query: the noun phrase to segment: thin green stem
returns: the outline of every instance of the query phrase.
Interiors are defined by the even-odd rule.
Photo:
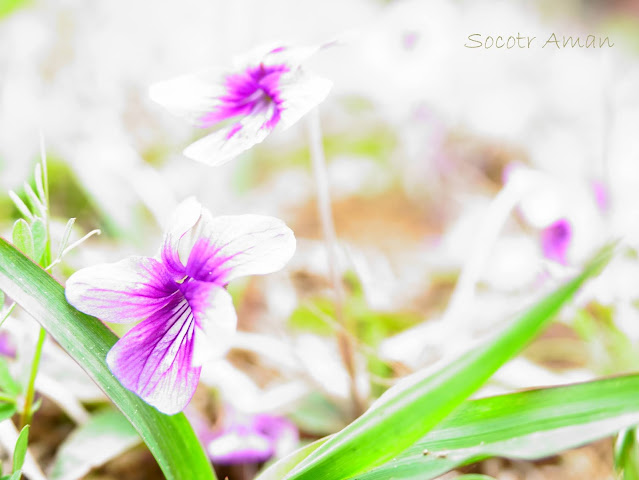
[[[21,428],[30,423],[34,412],[32,411],[35,394],[35,382],[39,368],[44,342],[46,338],[46,330],[42,327],[40,327],[37,343],[31,365],[30,375],[21,416]],[[41,266],[46,268],[51,262],[51,243],[49,213],[50,211],[48,173],[46,158],[46,152],[42,135],[40,139],[41,159],[41,166],[42,184],[45,198],[42,199],[45,210],[45,218],[43,219],[45,224],[46,238],[45,250],[41,260]]]
[[[15,308],[16,307],[16,303],[14,302],[7,310],[7,311],[4,315],[0,321],[0,328],[4,323],[9,317]]]
[[[353,340],[346,332],[356,336],[356,328],[352,321],[344,315],[344,300],[345,296],[341,278],[337,265],[338,257],[337,238],[333,221],[330,196],[330,192],[318,110],[314,109],[308,116],[308,130],[310,145],[310,151],[314,177],[316,182],[318,209],[323,236],[327,252],[329,273],[335,296],[335,311],[337,322],[345,328],[337,331],[337,337],[340,354],[349,375],[351,383],[350,387],[353,403],[354,417],[358,416],[364,411],[365,406],[357,388],[355,358]]]
[[[46,336],[46,330],[41,327],[39,332],[39,336],[31,366],[31,370],[23,409],[21,417],[21,428],[28,424],[30,424],[33,414],[32,410],[35,393],[35,380],[38,372],[42,350]]]

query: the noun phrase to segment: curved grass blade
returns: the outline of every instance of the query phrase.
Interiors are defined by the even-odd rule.
[[[357,475],[394,457],[414,443],[448,415],[487,380],[497,369],[515,355],[531,340],[546,327],[565,302],[569,300],[586,280],[597,273],[607,264],[614,250],[613,246],[604,248],[582,273],[544,298],[518,318],[490,342],[467,353],[434,374],[426,374],[413,378],[410,384],[401,383],[391,389],[364,414],[313,452],[304,460],[285,478],[289,480],[343,480]]]
[[[493,456],[532,460],[542,458],[604,438],[639,422],[639,404],[636,399],[639,388],[639,374],[567,386],[547,388],[468,401],[423,438],[389,462],[366,473],[356,476],[357,480],[385,480],[392,477],[398,480],[416,479],[423,480],[433,479],[457,467]]]
[[[0,422],[4,421],[12,416],[16,413],[16,409],[14,404],[12,403],[6,403],[2,402],[4,403],[0,403]]]
[[[326,437],[299,448],[271,465],[262,472],[255,480],[280,480],[294,468],[298,464],[312,452],[316,450],[321,445],[326,442],[329,437]]]
[[[639,479],[639,446],[637,440],[637,433],[635,428],[631,428],[620,433],[615,444],[614,459],[615,468],[618,473],[619,480],[635,480]]]
[[[181,480],[190,478],[212,480],[216,478],[210,464],[197,438],[183,414],[168,416],[161,413],[121,386],[109,370],[105,362],[106,354],[117,340],[116,336],[96,318],[81,313],[67,303],[61,285],[7,242],[0,237],[0,288],[39,322],[104,391],[124,414],[138,432],[156,459],[167,479]]]

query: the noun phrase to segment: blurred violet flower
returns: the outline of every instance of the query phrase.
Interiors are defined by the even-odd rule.
[[[282,457],[296,448],[299,442],[299,434],[296,426],[286,418],[267,414],[261,414],[250,416],[233,413],[229,422],[220,431],[212,431],[203,424],[193,426],[200,437],[211,460],[216,464],[223,465],[254,463],[264,462],[275,456]],[[193,422],[193,416],[189,415],[191,422]]]
[[[189,402],[196,388],[203,362],[224,353],[236,328],[236,316],[232,301],[224,286],[234,278],[251,274],[265,274],[281,269],[295,252],[295,239],[293,233],[282,221],[271,217],[251,215],[213,217],[192,197],[179,204],[165,236],[158,257],[131,257],[116,263],[98,265],[80,270],[68,279],[66,289],[66,300],[80,310],[108,322],[122,323],[143,320],[120,339],[108,353],[107,362],[112,372],[124,386],[164,413],[173,414],[182,410]]]
[[[14,359],[16,358],[16,348],[9,335],[8,332],[0,332],[0,356],[3,356]]]
[[[596,203],[599,208],[602,212],[606,212],[608,210],[610,202],[609,193],[606,187],[605,183],[599,180],[594,180],[591,184]]]
[[[555,261],[563,265],[567,265],[567,251],[571,241],[572,231],[570,223],[565,219],[559,219],[544,229],[541,234],[541,239],[542,249],[545,257]]]
[[[326,98],[332,85],[330,81],[317,76],[302,69],[301,63],[321,48],[281,47],[251,52],[246,58],[239,59],[232,71],[206,70],[199,73],[182,76],[152,85],[149,92],[152,99],[173,113],[183,117],[198,126],[204,128],[224,124],[221,128],[192,144],[183,151],[186,156],[209,165],[220,165],[232,159],[242,152],[263,141],[276,126],[287,128],[296,122],[305,114]]]

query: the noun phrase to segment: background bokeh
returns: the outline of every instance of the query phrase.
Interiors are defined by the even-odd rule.
[[[68,217],[77,217],[73,240],[98,227],[102,232],[71,252],[53,272],[61,281],[78,268],[135,254],[152,255],[160,245],[163,224],[179,201],[193,194],[215,214],[258,213],[284,218],[298,236],[298,253],[283,272],[230,285],[241,323],[235,346],[227,358],[206,366],[191,416],[207,428],[220,428],[223,411],[241,415],[271,414],[289,417],[304,440],[336,431],[349,420],[349,379],[337,353],[328,267],[318,221],[305,122],[270,135],[265,142],[217,169],[188,160],[180,151],[205,134],[150,102],[147,91],[151,83],[208,67],[230,65],[233,57],[267,42],[310,45],[336,42],[310,59],[308,69],[335,82],[330,96],[319,108],[340,250],[339,267],[347,290],[346,311],[357,326],[360,391],[371,400],[407,372],[432,365],[484,337],[541,294],[572,273],[604,242],[621,237],[629,248],[525,354],[502,369],[482,393],[567,382],[639,368],[639,266],[636,248],[639,242],[639,1],[379,1],[209,0],[160,1],[0,0],[0,233],[8,238],[19,213],[6,193],[31,181],[43,135],[49,164],[54,240],[59,240]],[[39,387],[44,397],[37,460],[46,471],[63,439],[104,397],[50,341]],[[3,328],[18,351],[12,369],[25,380],[37,330],[34,322],[18,311]],[[467,48],[469,34],[535,37],[531,48]],[[571,226],[561,260],[544,248],[544,233],[560,219]],[[597,38],[597,48],[541,47],[550,35]],[[597,449],[589,468],[609,471],[610,459]],[[599,39],[607,36],[615,46],[599,48]],[[244,469],[236,478],[250,478],[253,471]],[[564,470],[555,478],[572,478]],[[142,452],[135,460],[149,462]]]

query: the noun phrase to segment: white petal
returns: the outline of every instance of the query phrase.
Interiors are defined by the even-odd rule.
[[[221,165],[231,160],[241,153],[261,142],[267,137],[271,130],[264,126],[271,114],[271,109],[263,112],[249,115],[241,119],[240,123],[242,128],[234,132],[236,124],[219,130],[201,139],[187,147],[184,151],[184,155],[194,160],[213,166]]]
[[[165,267],[155,259],[146,257],[132,257],[116,263],[97,265],[80,270],[67,279],[65,294],[68,302],[79,310],[109,322],[130,322],[145,318],[157,311],[168,303],[176,288]]]
[[[226,282],[240,276],[271,273],[282,268],[294,254],[296,245],[295,235],[282,221],[273,217],[257,215],[223,216],[212,218],[209,212],[203,209],[202,217],[198,234],[198,241],[206,240],[209,249],[215,257],[224,259],[223,268],[227,271],[224,277]],[[206,262],[206,258],[189,258],[187,269],[191,266],[198,267],[194,264]]]
[[[265,65],[276,65],[285,64],[295,68],[327,45],[303,46],[292,47],[276,43],[260,46],[245,54],[235,58],[233,63],[235,68],[239,69],[243,69],[249,66],[259,65],[261,63]]]
[[[298,69],[292,76],[283,77],[280,86],[280,95],[283,100],[281,116],[279,124],[285,129],[295,123],[303,116],[320,103],[326,98],[332,86],[332,82],[328,80],[311,73]]]
[[[193,197],[189,197],[179,204],[168,223],[161,252],[161,256],[165,264],[172,273],[180,275],[180,264],[181,262],[179,253],[180,241],[188,231],[192,229],[200,217],[202,210],[201,204]]]
[[[224,78],[223,72],[215,69],[211,69],[194,74],[188,74],[154,84],[149,88],[149,95],[151,99],[161,105],[173,114],[183,117],[193,123],[198,124],[201,117],[215,108],[219,103],[219,97],[225,93]]]
[[[196,328],[194,343],[193,366],[199,366],[211,359],[222,356],[232,346],[232,339],[236,331],[237,323],[236,312],[231,297],[226,290],[216,285],[196,282],[208,286],[208,293],[204,304],[192,305],[193,312],[198,324]]]

